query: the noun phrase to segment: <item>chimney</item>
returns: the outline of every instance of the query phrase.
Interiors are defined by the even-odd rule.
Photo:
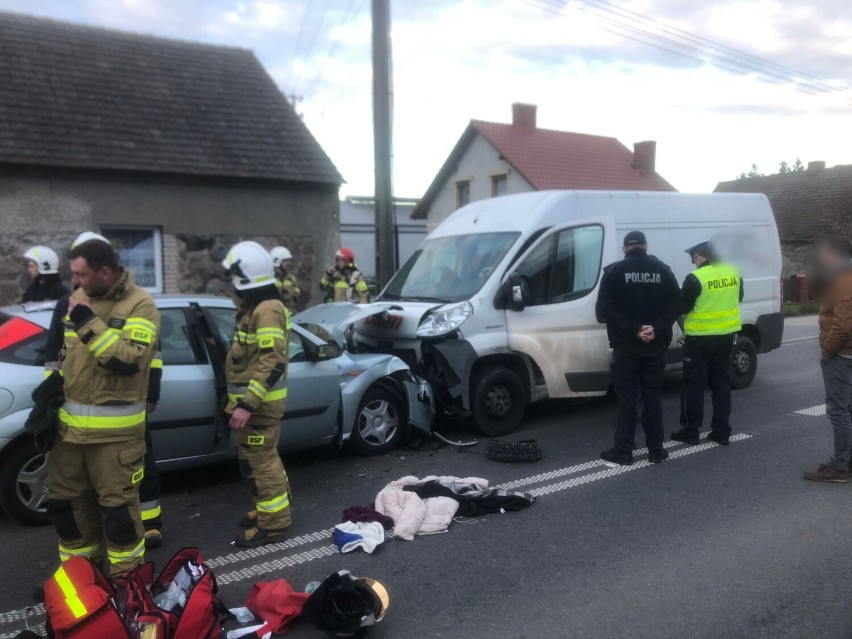
[[[826,161],[810,161],[807,166],[807,171],[820,171],[826,168]]]
[[[512,106],[512,125],[518,127],[536,128],[536,118],[537,106],[533,104],[515,103]]]
[[[641,141],[634,144],[634,152],[632,166],[647,174],[652,175],[656,175],[655,167],[656,145],[656,141]]]

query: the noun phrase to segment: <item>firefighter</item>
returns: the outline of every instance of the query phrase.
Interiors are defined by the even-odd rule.
[[[144,476],[140,484],[140,512],[144,527],[146,549],[154,549],[162,546],[162,518],[160,498],[161,491],[159,473],[156,465],[151,435],[146,421],[145,436],[146,448],[144,466]],[[63,356],[62,350],[63,344],[77,338],[74,328],[67,316],[70,292],[57,301],[53,314],[44,351],[47,374],[58,366]],[[149,376],[146,417],[156,410],[160,397],[163,362],[161,353],[158,349],[152,362]],[[102,235],[90,231],[86,231],[78,235],[70,246],[72,250],[84,242],[94,240],[111,245],[108,239]]]
[[[68,290],[62,282],[58,271],[59,265],[59,257],[51,248],[41,245],[30,247],[22,256],[27,260],[27,274],[32,280],[23,295],[23,302],[36,302],[48,300],[56,300],[68,294]]]
[[[249,548],[284,540],[291,522],[288,478],[278,452],[278,445],[287,392],[286,386],[288,342],[290,326],[289,316],[274,284],[274,267],[271,255],[256,242],[244,241],[233,246],[222,264],[232,278],[238,308],[234,338],[225,362],[229,401],[225,411],[230,414],[229,427],[236,435],[241,475],[250,482],[254,508],[241,519],[240,524],[246,530],[234,540],[236,546]]]
[[[739,306],[744,294],[741,276],[736,268],[716,260],[709,244],[706,240],[686,250],[697,268],[685,278],[682,288],[682,307],[685,337],[684,372],[684,391],[682,395],[682,428],[671,435],[672,440],[694,445],[699,443],[699,431],[703,424],[704,412],[704,393],[709,384],[712,395],[713,414],[709,439],[721,445],[728,445],[730,436],[731,390],[730,367],[731,355],[741,323]]]
[[[59,536],[59,553],[61,562],[78,555],[105,562],[108,574],[115,578],[144,561],[145,542],[139,504],[139,486],[144,474],[146,403],[150,368],[155,355],[160,318],[152,298],[134,283],[131,272],[119,265],[116,251],[107,242],[89,240],[76,245],[70,252],[71,281],[77,286],[68,303],[69,329],[62,366],[65,402],[59,413],[56,439],[49,460],[48,512]]]
[[[320,287],[325,294],[324,302],[356,301],[360,303],[368,303],[369,299],[368,285],[359,271],[355,263],[355,255],[350,249],[342,247],[333,255],[334,263],[321,278]]]
[[[295,311],[295,307],[301,292],[298,282],[294,274],[289,270],[292,262],[292,253],[286,247],[280,246],[276,246],[270,251],[275,269],[276,285],[278,289],[285,307],[292,313]]]

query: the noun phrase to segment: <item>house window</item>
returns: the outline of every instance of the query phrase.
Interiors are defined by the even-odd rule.
[[[122,264],[131,270],[135,283],[149,292],[163,292],[163,284],[161,231],[157,228],[147,227],[102,227],[101,232],[113,245],[118,253]]]
[[[457,208],[467,205],[470,201],[470,180],[456,181],[456,204]]]
[[[504,174],[496,175],[491,177],[491,197],[497,197],[506,195],[507,191],[507,175]]]

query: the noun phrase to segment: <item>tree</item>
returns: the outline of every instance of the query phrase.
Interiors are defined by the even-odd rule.
[[[793,165],[791,172],[801,172],[805,170],[805,167],[800,158],[797,157]]]
[[[737,176],[738,181],[739,180],[760,177],[764,177],[764,174],[759,172],[757,165],[753,163],[750,170],[746,173],[744,172]]]
[[[779,166],[778,174],[787,174],[792,172],[792,170],[788,164],[785,160],[782,160]]]

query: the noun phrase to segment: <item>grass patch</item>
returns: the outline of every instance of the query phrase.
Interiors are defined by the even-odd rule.
[[[786,303],[782,304],[782,312],[785,317],[796,317],[806,315],[813,315],[819,313],[819,304],[815,302],[808,302],[806,303]]]

